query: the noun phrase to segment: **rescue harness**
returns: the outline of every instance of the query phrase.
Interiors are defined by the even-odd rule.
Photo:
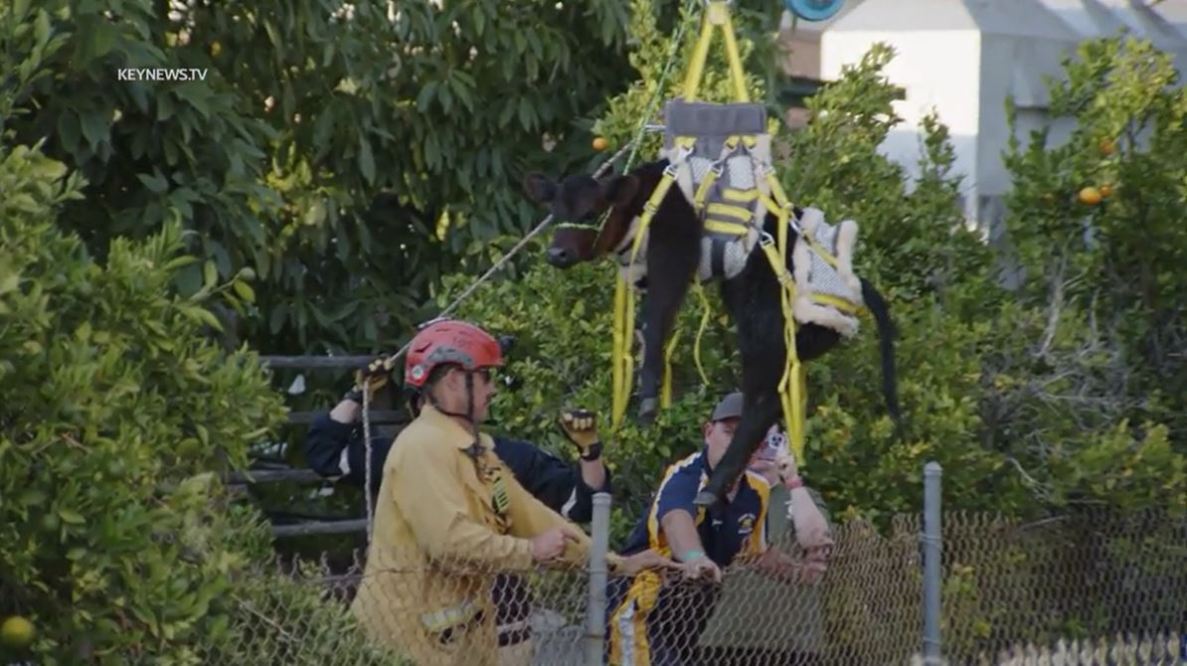
[[[700,260],[693,285],[704,310],[693,353],[702,381],[708,382],[700,362],[699,347],[710,314],[702,285],[707,282],[732,279],[741,272],[755,249],[762,251],[779,283],[787,361],[778,388],[787,431],[797,460],[803,460],[806,401],[806,376],[795,346],[797,322],[823,325],[849,338],[858,331],[858,316],[865,312],[860,284],[851,267],[858,227],[851,219],[831,226],[817,208],[796,209],[789,200],[772,165],[765,107],[750,101],[727,0],[708,0],[680,98],[668,101],[665,108],[665,145],[660,154],[669,161],[657,186],[613,252],[619,265],[615,296],[612,423],[615,430],[622,424],[630,394],[634,368],[632,348],[635,326],[635,295],[646,288],[646,254],[650,223],[673,185],[677,186],[704,222]],[[695,102],[715,29],[722,30],[733,91],[733,103]],[[676,329],[665,347],[660,406],[671,406],[671,358],[680,333]],[[768,213],[778,220],[774,236],[763,229]],[[786,269],[788,252],[794,258],[794,276]]]

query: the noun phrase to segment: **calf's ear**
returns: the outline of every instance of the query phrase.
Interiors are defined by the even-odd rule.
[[[627,175],[616,175],[602,182],[602,196],[610,205],[626,205],[632,201],[639,187],[639,181],[635,176]]]
[[[538,173],[531,173],[524,178],[523,185],[524,190],[528,197],[536,203],[541,204],[546,204],[551,202],[555,198],[557,191],[557,184],[553,180],[542,174]]]

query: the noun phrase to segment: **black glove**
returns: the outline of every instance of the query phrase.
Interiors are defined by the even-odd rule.
[[[368,393],[371,400],[373,400],[377,392],[386,386],[390,380],[390,373],[393,365],[388,357],[381,357],[370,362],[367,367],[357,370],[355,376],[355,385],[345,394],[344,398],[362,404],[364,390]]]
[[[559,421],[562,430],[567,438],[578,447],[582,459],[588,461],[597,460],[601,455],[603,446],[600,440],[597,428],[597,416],[594,412],[583,409],[576,409],[563,411]]]

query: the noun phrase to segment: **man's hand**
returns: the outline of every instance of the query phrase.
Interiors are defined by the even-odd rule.
[[[566,437],[578,447],[582,459],[593,460],[600,456],[602,447],[597,428],[597,418],[596,413],[583,409],[565,410],[560,417],[560,425]]]
[[[813,524],[801,530],[797,526],[796,537],[798,545],[807,552],[816,552],[821,559],[827,561],[832,548],[835,544],[826,525],[820,524]]]
[[[363,400],[364,390],[368,393],[370,398],[374,398],[375,394],[389,383],[392,364],[388,357],[381,357],[370,362],[367,367],[357,370],[355,374],[355,384],[345,397],[361,404]]]
[[[623,557],[616,573],[628,576],[632,576],[646,569],[680,569],[679,565],[668,558],[661,555],[656,551],[648,549],[630,556]]]
[[[534,561],[541,563],[546,563],[556,559],[563,555],[568,544],[579,540],[572,532],[564,527],[554,527],[542,533],[531,539],[531,553]]]
[[[701,555],[680,565],[686,579],[707,579],[715,583],[721,583],[723,575],[718,565],[705,555]]]
[[[825,553],[809,552],[806,556],[801,566],[800,579],[803,584],[816,584],[822,579],[827,570],[827,550],[822,549],[820,552]]]
[[[798,467],[794,455],[789,452],[782,452],[775,457],[774,465],[781,481],[786,484],[798,476]]]
[[[810,552],[803,560],[798,560],[777,548],[771,546],[758,559],[756,569],[782,581],[803,584],[814,584],[820,581],[827,570],[827,553],[823,551],[814,553]]]

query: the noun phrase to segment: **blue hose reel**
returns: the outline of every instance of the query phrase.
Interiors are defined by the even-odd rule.
[[[815,22],[824,21],[834,16],[842,7],[844,0],[785,0],[785,6],[791,12],[803,20]]]

